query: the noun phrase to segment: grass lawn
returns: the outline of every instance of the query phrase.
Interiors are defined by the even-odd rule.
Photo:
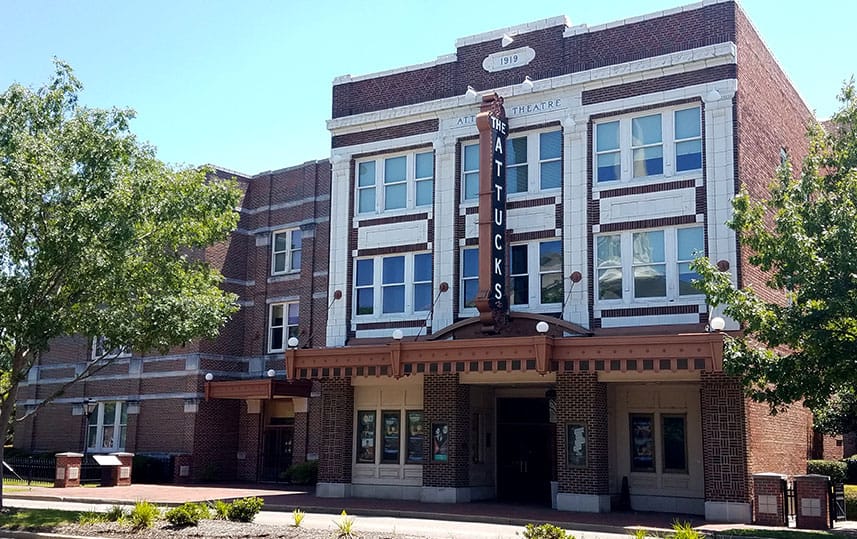
[[[80,512],[74,511],[64,511],[52,509],[34,509],[12,508],[5,508],[0,513],[0,528],[13,530],[20,529],[50,529],[55,526],[67,523],[76,523],[78,519]]]

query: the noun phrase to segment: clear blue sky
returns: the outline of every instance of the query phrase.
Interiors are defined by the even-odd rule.
[[[138,2],[95,0],[4,0],[0,16],[0,90],[15,82],[38,87],[51,76],[54,55],[70,63],[84,85],[83,104],[100,107],[121,106],[136,109],[138,116],[131,127],[140,138],[156,146],[160,158],[171,163],[195,165],[209,163],[252,174],[329,156],[329,136],[324,122],[330,117],[331,81],[338,75],[359,75],[433,60],[438,56],[455,52],[456,38],[558,15],[567,15],[573,24],[596,25],[689,3],[679,0],[523,1],[497,0],[490,2],[451,0],[416,1],[294,0],[147,0]],[[837,106],[836,96],[843,81],[855,73],[857,2],[846,0],[787,2],[780,0],[746,0],[741,4],[811,109],[821,118],[829,117]]]

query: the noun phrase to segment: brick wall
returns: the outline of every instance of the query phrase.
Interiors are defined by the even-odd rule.
[[[260,442],[262,434],[262,418],[260,413],[251,414],[247,412],[246,401],[242,400],[239,402],[238,419],[238,438],[237,451],[242,453],[244,458],[237,461],[236,474],[238,480],[249,481],[254,481],[258,479],[257,469],[260,458]]]
[[[557,453],[559,492],[594,495],[608,494],[609,490],[608,453],[607,385],[597,382],[597,373],[557,373],[556,389],[557,393]],[[567,424],[584,424],[586,428],[587,465],[583,467],[568,467],[566,449]]]
[[[322,421],[323,408],[321,398],[310,398],[308,401],[307,418],[307,430],[306,451],[307,455],[315,455],[316,459],[320,455],[321,445]],[[313,387],[312,392],[321,393],[321,384],[317,381],[313,381]]]
[[[463,487],[469,484],[469,457],[468,444],[470,433],[470,392],[468,386],[459,383],[458,374],[426,374],[423,385],[423,396],[425,420],[427,426],[433,431],[432,425],[440,423],[448,426],[448,461],[432,461],[431,436],[426,437],[424,449],[423,485],[430,487]]]
[[[350,483],[354,440],[353,414],[354,392],[349,378],[323,380],[321,383],[322,389],[322,413],[321,444],[319,458],[319,476],[318,481],[324,483]]]
[[[843,435],[843,454],[847,457],[857,456],[857,432],[851,432]]]
[[[700,389],[703,447],[703,466],[706,501],[750,502],[750,480],[748,466],[748,431],[744,397],[740,381],[721,372],[702,372]]]
[[[239,400],[204,400],[199,403],[195,418],[196,422],[193,440],[193,457],[195,464],[192,473],[193,480],[218,481],[229,481],[237,479],[237,458],[239,430]]]
[[[806,470],[806,461],[810,456],[812,437],[811,423],[812,419],[810,411],[799,404],[792,405],[787,411],[771,415],[768,404],[754,402],[746,398],[745,406],[749,436],[749,445],[748,466],[750,474],[770,472],[791,475],[803,474]]]

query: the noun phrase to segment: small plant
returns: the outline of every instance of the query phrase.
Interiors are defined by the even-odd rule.
[[[348,516],[345,510],[343,510],[338,521],[333,521],[339,531],[338,538],[345,539],[353,539],[353,532],[354,518]]]
[[[78,523],[82,525],[90,525],[105,522],[106,518],[105,514],[93,511],[87,511],[81,513],[78,517]]]
[[[527,524],[523,534],[524,539],[574,539],[574,536],[563,529],[557,526],[547,523],[536,525],[530,523]]]
[[[113,505],[107,510],[103,516],[103,520],[111,522],[120,522],[126,519],[128,515],[128,512],[125,507],[118,505]]]
[[[213,503],[214,519],[219,520],[228,520],[229,516],[229,511],[231,504],[223,500],[215,500]]]
[[[647,535],[647,533],[646,529],[642,528],[636,528],[631,531],[630,536],[634,538],[635,539],[646,539]]]
[[[197,526],[201,519],[209,518],[210,514],[207,505],[187,502],[166,512],[165,517],[173,526],[180,527]]]
[[[689,522],[682,523],[678,521],[674,521],[672,525],[673,532],[668,537],[671,539],[702,539],[702,535],[698,530],[694,529]]]
[[[138,501],[132,509],[128,518],[132,527],[137,530],[147,528],[151,528],[160,515],[160,510],[153,504],[147,501]]]
[[[232,521],[243,522],[252,522],[263,506],[264,502],[262,498],[256,497],[246,497],[232,501],[227,513],[228,519]]]
[[[294,526],[299,528],[305,516],[304,512],[298,508],[296,508],[293,512]]]

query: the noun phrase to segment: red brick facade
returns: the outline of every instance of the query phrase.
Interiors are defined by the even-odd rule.
[[[580,494],[601,495],[609,493],[608,476],[608,421],[607,417],[608,405],[606,384],[598,382],[597,373],[564,373],[557,376],[556,390],[558,423],[557,428],[557,453],[559,492]],[[587,466],[583,467],[569,466],[566,451],[568,445],[566,438],[568,424],[584,424],[586,429]]]
[[[349,378],[324,380],[321,385],[322,392],[321,437],[319,459],[319,475],[318,479],[320,483],[350,483],[354,436],[354,391]]]
[[[468,386],[459,384],[458,374],[426,374],[423,387],[425,420],[430,433],[436,425],[445,425],[448,429],[448,461],[435,461],[431,452],[430,437],[427,437],[424,447],[423,485],[429,487],[468,487],[469,471],[470,403]]]
[[[748,464],[747,421],[743,391],[739,381],[720,372],[708,372],[702,374],[700,393],[702,414],[703,462],[706,501],[743,502],[751,502],[750,479]]]

